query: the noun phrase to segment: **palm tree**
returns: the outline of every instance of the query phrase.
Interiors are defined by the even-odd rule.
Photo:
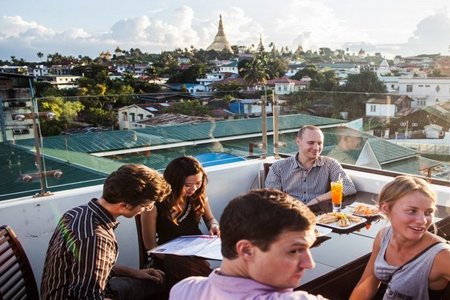
[[[262,55],[258,55],[253,58],[253,59],[247,66],[247,70],[245,70],[245,74],[244,74],[243,78],[249,86],[250,85],[254,85],[257,83],[262,82],[264,86],[266,84],[266,80],[268,76],[266,72],[266,61]]]
[[[42,57],[45,55],[41,52],[38,52],[37,55],[42,62]]]

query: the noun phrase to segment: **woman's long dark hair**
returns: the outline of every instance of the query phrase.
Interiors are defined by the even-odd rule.
[[[207,175],[202,166],[193,156],[182,156],[171,161],[164,171],[164,179],[171,185],[172,193],[161,204],[167,208],[169,218],[171,218],[170,210],[175,209],[177,217],[182,211],[181,205],[177,204],[177,200],[183,197],[184,184],[187,177],[201,173],[202,175],[202,184],[193,195],[189,197],[192,209],[194,210],[196,220],[199,222],[205,210],[206,196],[205,191],[207,183]],[[176,218],[171,220],[176,224],[178,224]]]

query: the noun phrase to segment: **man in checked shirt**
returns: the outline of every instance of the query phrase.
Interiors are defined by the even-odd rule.
[[[156,202],[162,201],[170,192],[170,187],[159,173],[154,170],[142,165],[128,164],[122,166],[108,176],[104,184],[102,197],[98,199],[93,199],[85,205],[74,208],[66,212],[59,221],[49,244],[42,278],[41,295],[43,300],[50,299],[105,299],[109,298],[118,299],[148,299],[152,295],[160,291],[163,285],[164,273],[159,270],[149,268],[140,270],[115,265],[118,254],[118,246],[113,230],[120,224],[116,221],[120,215],[130,219],[145,210],[151,210]]]
[[[350,195],[356,193],[356,189],[352,181],[345,172],[340,164],[334,159],[320,155],[323,148],[323,132],[317,127],[308,125],[301,128],[298,132],[296,140],[299,150],[296,155],[273,163],[270,169],[265,182],[266,187],[280,190],[301,201],[308,206],[320,203],[331,199],[330,182],[339,180],[340,177],[343,181],[343,192],[344,196]]]

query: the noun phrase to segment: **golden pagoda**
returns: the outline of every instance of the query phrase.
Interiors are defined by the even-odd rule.
[[[226,49],[231,52],[233,52],[231,48],[231,45],[224,31],[222,21],[222,16],[220,15],[219,25],[218,32],[215,37],[213,43],[205,50],[214,50],[219,52],[224,50],[225,49]]]

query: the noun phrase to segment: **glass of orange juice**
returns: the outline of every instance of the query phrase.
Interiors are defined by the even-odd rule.
[[[341,210],[342,204],[343,188],[343,184],[342,179],[337,180],[339,181],[335,181],[331,182],[331,195],[333,206],[333,212],[340,212]]]

